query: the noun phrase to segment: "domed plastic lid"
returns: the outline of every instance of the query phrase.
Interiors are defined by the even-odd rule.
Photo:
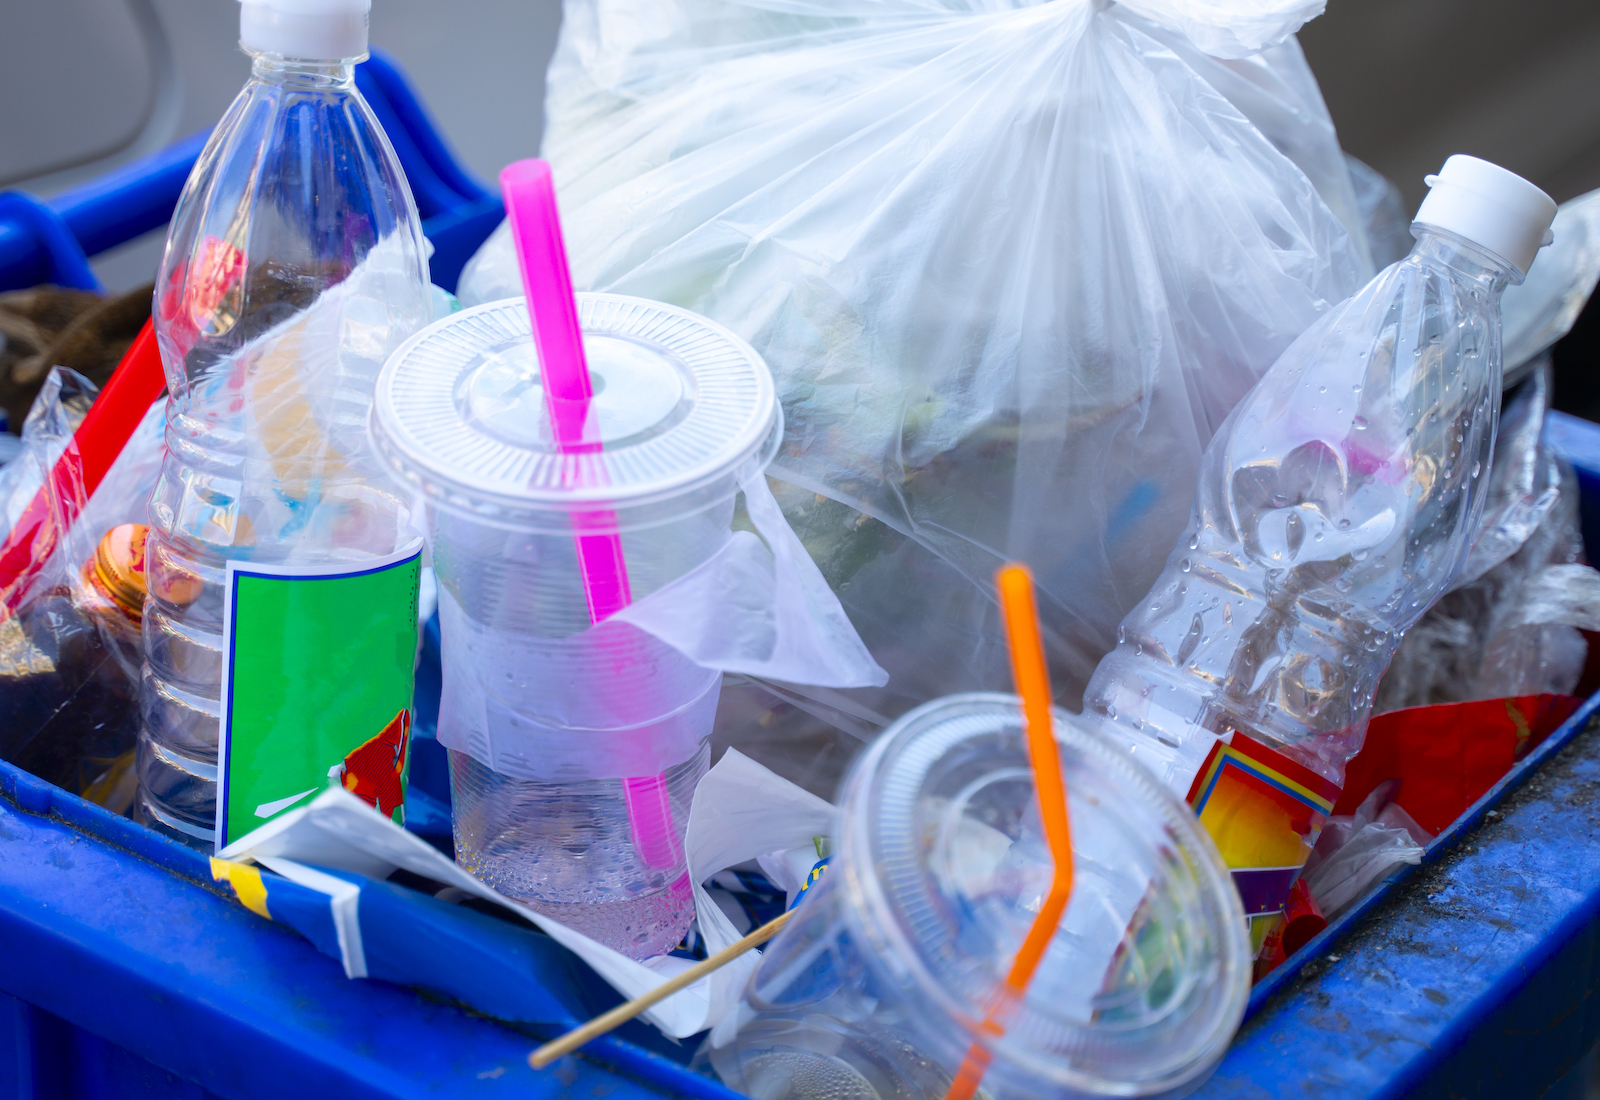
[[[1118,748],[1071,716],[1055,712],[1075,854],[1073,893],[1054,940],[1002,1036],[986,1041],[994,1055],[983,1086],[996,1095],[1160,1096],[1183,1091],[1216,1066],[1242,1019],[1252,968],[1243,912],[1226,870],[1190,811]],[[886,986],[911,992],[928,1010],[916,1014],[937,1060],[954,1070],[1001,984],[1051,882],[1052,863],[1040,829],[1018,698],[1002,695],[958,695],[935,701],[906,715],[874,743],[847,781],[837,872],[855,905],[845,907],[867,956],[886,969]]]
[[[490,302],[442,318],[396,350],[379,376],[370,427],[376,450],[395,474],[445,507],[492,522],[540,526],[541,512],[560,522],[565,513],[603,508],[620,510],[619,523],[657,522],[696,510],[736,492],[735,476],[748,460],[770,461],[781,425],[773,380],[763,360],[747,343],[708,319],[670,305],[619,295],[579,293],[576,298],[591,378],[590,435],[598,445],[581,453],[561,452],[552,436],[525,299]]]

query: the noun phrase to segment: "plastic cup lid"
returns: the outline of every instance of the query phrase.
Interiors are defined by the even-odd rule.
[[[576,296],[594,395],[590,412],[600,447],[589,454],[562,453],[552,438],[525,298],[506,299],[467,309],[437,321],[396,350],[379,375],[370,430],[377,452],[397,476],[451,511],[519,526],[542,512],[568,513],[599,508],[647,511],[654,522],[704,505],[705,495],[732,496],[735,476],[748,461],[770,461],[781,422],[772,376],[762,359],[747,343],[709,319],[670,305],[620,295],[581,293]]]
[[[1009,1096],[1008,1078],[1021,1094],[1152,1096],[1179,1092],[1209,1072],[1223,1055],[1243,1016],[1252,966],[1243,910],[1225,867],[1190,811],[1119,748],[1061,711],[1055,713],[1073,829],[1076,879],[1064,919],[1024,998],[995,1041],[984,1087]],[[954,1070],[1007,972],[1051,879],[1052,864],[1040,830],[1017,697],[973,693],[939,699],[904,716],[874,743],[847,779],[836,872],[849,901],[844,911],[869,960],[886,969],[885,988],[898,988],[924,1007],[916,1014],[942,1064]]]

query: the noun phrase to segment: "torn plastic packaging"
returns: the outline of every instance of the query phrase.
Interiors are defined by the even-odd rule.
[[[74,445],[71,438],[97,392],[93,384],[73,371],[55,367],[46,380],[24,425],[20,456],[0,470],[0,502],[8,528],[43,488],[55,521],[47,530],[67,532],[64,538],[35,549],[47,561],[21,598],[16,613],[0,620],[0,756],[54,783],[121,812],[130,804],[133,792],[132,751],[137,730],[137,703],[140,660],[139,615],[132,605],[122,609],[97,586],[92,571],[100,538],[122,523],[144,523],[146,505],[163,456],[164,402],[152,407],[94,495],[85,502],[82,482],[48,476],[60,456]],[[142,540],[137,554],[142,568]]]
[[[1372,791],[1352,816],[1330,816],[1306,865],[1303,876],[1317,905],[1326,919],[1334,920],[1400,863],[1418,864],[1432,835],[1410,817],[1402,807],[1391,801],[1401,781],[1389,780]]]
[[[292,925],[344,965],[348,977],[378,977],[433,989],[508,1020],[568,1023],[583,1009],[574,981],[590,970],[624,997],[638,997],[691,964],[668,955],[638,962],[490,888],[413,834],[378,815],[341,788],[329,788],[308,806],[293,810],[230,846],[212,866],[215,877],[228,880],[246,905],[260,883],[269,915]],[[698,788],[685,840],[700,931],[708,954],[732,945],[742,934],[701,884],[730,868],[811,848],[814,837],[831,833],[834,808],[736,752],[729,752]],[[759,958],[754,951],[650,1009],[646,1018],[668,1036],[685,1038],[716,1024],[736,1005],[741,987]],[[550,940],[506,929],[478,940],[476,915],[443,902],[473,899],[515,922],[543,931]],[[441,958],[406,949],[394,922],[415,920],[422,937],[442,936],[452,950]],[[533,983],[507,983],[506,974],[531,966],[548,982],[545,994]],[[254,861],[280,877],[269,879],[238,861]],[[281,910],[271,906],[274,895],[300,900]],[[571,952],[583,967],[551,950],[550,941]],[[315,892],[311,900],[281,880]],[[387,884],[398,870],[415,877]],[[383,952],[379,970],[369,942]]]

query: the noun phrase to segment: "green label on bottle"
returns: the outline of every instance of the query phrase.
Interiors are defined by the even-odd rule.
[[[277,816],[303,805],[331,783],[338,783],[397,821],[402,821],[413,697],[421,543],[388,558],[308,567],[274,567],[232,562],[227,565],[221,731],[218,762],[217,845],[218,851]]]

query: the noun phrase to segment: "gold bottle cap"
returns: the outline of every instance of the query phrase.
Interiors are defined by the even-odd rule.
[[[100,540],[91,563],[84,572],[91,584],[114,603],[134,623],[140,622],[147,589],[145,562],[145,550],[149,529],[146,525],[130,523],[111,528]]]

